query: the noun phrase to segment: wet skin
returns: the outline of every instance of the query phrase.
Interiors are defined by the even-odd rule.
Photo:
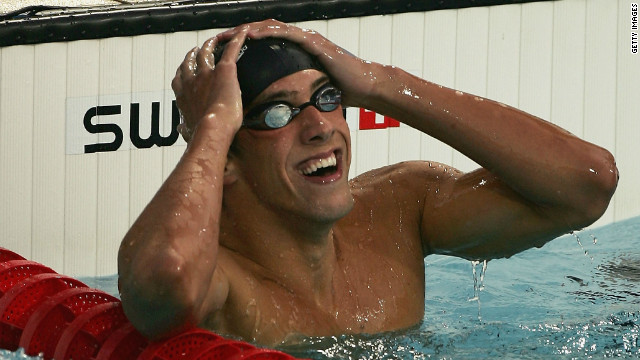
[[[603,214],[617,185],[617,169],[610,153],[538,118],[502,104],[443,87],[415,77],[397,68],[363,61],[347,53],[318,34],[271,20],[231,29],[188,53],[171,84],[186,123],[180,127],[189,146],[178,164],[122,241],[118,261],[122,302],[126,315],[141,332],[151,337],[165,337],[195,325],[269,345],[306,336],[381,332],[409,327],[422,320],[424,305],[424,257],[430,254],[446,254],[474,260],[506,257],[535,246],[541,246],[561,234],[590,224]],[[340,109],[324,113],[309,105],[283,129],[264,131],[241,128],[242,115],[258,104],[276,99],[298,106],[308,101],[312,94],[328,80],[343,91],[343,105],[363,107],[394,118],[461,151],[482,167],[466,174],[445,165],[427,162],[406,162],[367,172],[348,182],[351,153],[350,133]],[[256,38],[272,36],[290,39],[318,58],[328,73],[305,69],[272,83],[246,110],[242,107],[234,62],[247,35]],[[212,67],[211,55],[217,41],[229,41],[220,61]],[[335,160],[336,164],[309,176],[315,167]]]
[[[419,231],[419,203],[412,192],[403,191],[402,186],[412,170],[409,164],[384,169],[375,174],[368,174],[347,182],[350,152],[349,130],[340,109],[326,114],[309,106],[285,128],[269,131],[241,130],[236,137],[237,149],[229,158],[238,174],[236,182],[225,187],[225,213],[222,218],[220,241],[219,266],[229,284],[228,300],[221,309],[212,313],[205,323],[209,328],[272,344],[297,335],[329,335],[339,333],[370,333],[407,327],[421,321],[424,305],[424,279],[423,256]],[[314,69],[291,75],[274,83],[264,92],[265,96],[286,89],[294,89],[294,95],[278,98],[296,104],[306,101],[316,88],[305,88],[324,75]],[[312,159],[321,158],[332,152],[337,154],[338,163],[334,170],[321,177],[302,175],[301,170]],[[289,229],[299,227],[300,237],[278,236],[267,230],[271,224],[280,222]],[[232,223],[236,209],[246,214],[244,224]],[[260,238],[251,235],[260,232]]]

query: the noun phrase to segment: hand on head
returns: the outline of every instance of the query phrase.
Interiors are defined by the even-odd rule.
[[[342,92],[342,103],[346,106],[366,107],[378,80],[384,77],[376,73],[379,69],[371,63],[360,59],[330,41],[315,31],[303,29],[274,20],[267,20],[242,25],[221,33],[205,42],[202,48],[195,48],[189,52],[178,69],[172,84],[180,110],[184,120],[178,129],[188,143],[203,119],[215,118],[233,125],[234,133],[239,129],[242,123],[242,103],[240,90],[237,79],[236,61],[246,38],[257,40],[271,37],[282,38],[296,43],[315,58],[323,66],[331,80]],[[216,45],[226,43],[219,62],[214,55]]]
[[[347,106],[362,106],[373,91],[377,77],[372,71],[371,63],[358,58],[314,31],[300,28],[271,19],[247,24],[228,30],[216,36],[219,41],[229,41],[245,31],[248,39],[261,39],[269,37],[283,38],[296,43],[307,52],[318,59],[319,63],[325,68],[331,80],[343,93],[343,104]]]
[[[211,121],[221,121],[230,126],[234,133],[240,128],[242,121],[242,107],[235,63],[239,52],[246,37],[247,30],[238,29],[236,33],[228,39],[228,43],[219,61],[214,58],[213,51],[219,40],[216,36],[206,41],[201,48],[197,47],[188,52],[184,60],[178,68],[172,82],[172,86],[183,120],[178,129],[186,142],[190,141],[195,131],[204,124]]]

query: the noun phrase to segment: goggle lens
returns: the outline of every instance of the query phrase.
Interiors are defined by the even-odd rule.
[[[254,109],[246,116],[243,122],[243,126],[254,129],[260,129],[265,130],[282,128],[292,121],[292,119],[306,107],[310,105],[323,112],[330,112],[336,110],[341,103],[341,91],[329,84],[327,84],[316,91],[311,98],[309,102],[303,104],[296,108],[284,102],[274,102],[265,104]]]
[[[339,90],[335,88],[331,87],[332,88],[327,88],[322,92],[319,95],[316,101],[316,106],[320,111],[329,112],[333,111],[337,109],[341,102],[341,94]]]
[[[293,117],[292,114],[292,108],[285,104],[277,104],[265,111],[264,122],[268,127],[273,129],[280,128],[288,124],[289,120]]]

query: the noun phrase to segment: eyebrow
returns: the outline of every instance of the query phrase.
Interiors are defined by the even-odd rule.
[[[285,99],[297,95],[298,91],[296,90],[282,90],[272,94],[261,100],[260,100],[259,104],[263,104],[278,99]],[[329,80],[328,76],[324,75],[314,81],[311,85],[312,92],[316,90],[319,86],[325,84]]]

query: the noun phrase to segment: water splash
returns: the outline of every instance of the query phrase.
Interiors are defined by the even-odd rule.
[[[477,260],[475,261],[471,261],[472,268],[472,272],[474,283],[474,296],[468,300],[469,302],[476,301],[478,306],[478,312],[477,317],[479,322],[482,322],[481,308],[481,304],[479,296],[480,292],[484,290],[484,280],[486,272],[488,260],[479,261]],[[482,263],[481,269],[479,272],[475,269]]]
[[[585,256],[590,258],[590,259],[592,263],[594,259],[592,255],[590,255],[587,249],[585,249],[578,234],[575,232],[573,231],[569,233],[576,239],[576,240],[578,244],[583,251]],[[594,241],[594,245],[597,241],[597,239],[592,235],[591,235]]]

